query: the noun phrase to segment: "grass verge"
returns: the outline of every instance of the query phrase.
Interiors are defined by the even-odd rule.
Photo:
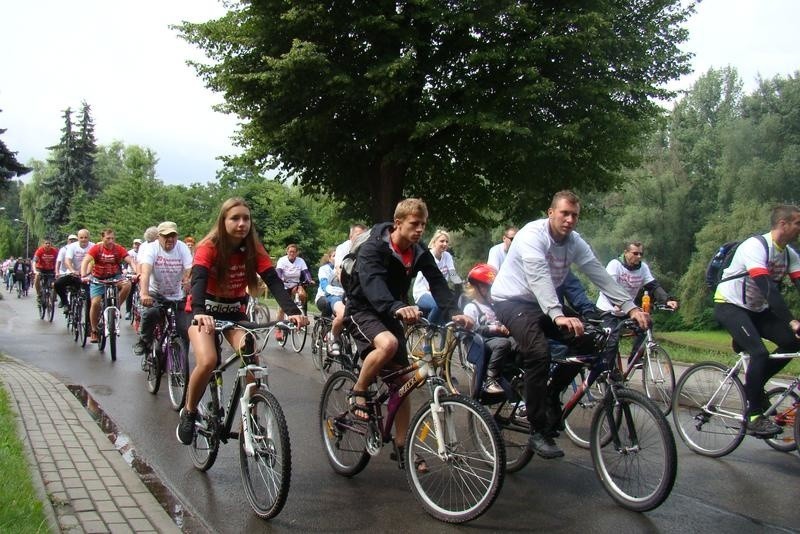
[[[34,488],[25,452],[16,432],[16,418],[10,407],[10,401],[4,388],[0,386],[0,471],[3,481],[0,485],[0,532],[29,533],[41,533],[48,532],[49,527],[38,495]]]

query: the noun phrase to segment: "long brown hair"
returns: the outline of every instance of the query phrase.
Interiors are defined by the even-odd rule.
[[[244,247],[245,261],[245,273],[248,287],[253,295],[257,289],[258,283],[258,274],[256,270],[256,262],[259,240],[256,229],[251,217],[251,223],[250,230],[243,240],[238,243],[228,235],[225,226],[225,219],[229,211],[235,207],[242,206],[251,212],[250,206],[242,197],[232,197],[222,203],[215,225],[199,243],[198,247],[207,241],[213,244],[216,250],[216,258],[215,265],[218,287],[225,287],[229,272],[229,259],[237,247]]]

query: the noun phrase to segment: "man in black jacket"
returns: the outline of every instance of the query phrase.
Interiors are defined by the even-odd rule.
[[[346,313],[353,325],[354,336],[359,352],[364,358],[360,373],[351,395],[351,409],[354,416],[362,420],[369,420],[369,410],[366,404],[367,392],[380,370],[388,365],[403,366],[408,365],[403,323],[414,323],[422,316],[417,306],[409,305],[407,296],[411,282],[420,271],[428,280],[434,299],[446,318],[456,309],[453,295],[429,250],[418,244],[427,225],[428,211],[423,200],[411,198],[398,203],[394,215],[394,221],[375,225],[370,231],[369,239],[360,246],[357,253],[356,267],[348,297]],[[395,444],[399,451],[403,447],[410,417],[410,405],[405,401],[397,413],[395,421]],[[471,323],[471,319],[457,314],[451,319],[464,324]]]

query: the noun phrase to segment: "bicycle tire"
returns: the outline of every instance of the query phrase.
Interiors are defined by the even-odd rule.
[[[675,388],[675,377],[673,364],[667,351],[657,344],[646,348],[642,358],[642,383],[645,394],[662,412],[666,417],[672,409],[672,394]]]
[[[639,392],[625,388],[615,389],[617,403],[613,405],[613,416],[618,430],[615,437],[608,423],[609,412],[605,409],[597,409],[592,420],[591,453],[596,473],[602,485],[616,503],[627,509],[639,512],[651,510],[661,505],[670,495],[677,474],[677,452],[674,437],[665,417],[656,404]]]
[[[297,327],[291,330],[291,340],[293,349],[295,353],[300,353],[303,349],[305,345],[308,333],[306,325],[302,327]]]
[[[220,408],[214,401],[208,400],[205,409],[201,409],[202,403],[215,395],[204,396],[198,404],[198,414],[194,436],[190,445],[190,454],[193,465],[202,472],[206,472],[213,466],[218,455],[220,443],[218,435],[218,426],[216,416]],[[212,378],[206,393],[216,387]]]
[[[263,324],[271,322],[271,313],[268,307],[264,305],[260,304],[254,304],[251,309],[249,315],[249,320],[255,323],[259,324]]]
[[[530,425],[526,418],[517,414],[517,410],[523,405],[516,402],[504,401],[494,412],[494,419],[499,428],[504,443],[506,460],[505,467],[506,473],[513,473],[521,470],[530,462],[534,454],[529,445]]]
[[[156,395],[160,388],[162,372],[162,364],[160,356],[160,351],[159,336],[155,335],[150,352],[145,356],[147,359],[146,382],[147,390],[151,393]]]
[[[342,370],[332,374],[324,386],[320,404],[319,416],[321,436],[326,455],[331,466],[336,473],[350,478],[362,471],[370,461],[370,456],[366,449],[366,440],[367,424],[353,418],[350,412],[348,395],[358,379],[352,372]]]
[[[48,295],[48,299],[46,311],[47,313],[48,321],[52,323],[55,315],[56,299],[54,294],[52,288],[46,292]]]
[[[82,323],[83,323],[81,335],[82,339],[81,341],[82,347],[85,347],[87,343],[87,340],[90,336],[91,325],[90,320],[90,302],[83,302],[83,316]]]
[[[75,301],[72,306],[73,320],[73,329],[74,341],[76,342],[82,337],[83,331],[83,322],[82,318],[83,310],[83,305],[82,301],[78,296],[74,296]]]
[[[794,427],[794,437],[798,454],[800,454],[800,418],[796,417],[795,416]]]
[[[800,397],[795,391],[790,391],[784,397],[776,410],[765,414],[766,415],[772,417],[775,423],[785,429],[782,435],[771,438],[766,438],[764,441],[771,447],[782,452],[791,452],[797,449],[797,444],[793,430]],[[778,386],[766,392],[770,402],[770,406],[782,395],[788,390],[783,386]]]
[[[680,437],[691,450],[701,455],[712,457],[720,457],[728,454],[737,448],[744,438],[745,434],[744,416],[746,407],[744,390],[740,380],[735,376],[723,383],[728,368],[716,362],[702,362],[692,366],[684,372],[677,384],[673,396],[673,421]],[[710,398],[719,387],[721,394],[719,400]],[[726,413],[719,412],[720,406]],[[713,405],[706,407],[714,399]]]
[[[98,338],[98,350],[103,351],[105,348],[107,340],[106,330],[105,325],[105,321],[103,317],[104,314],[101,311],[101,317],[99,321],[97,326]]]
[[[602,402],[604,392],[600,383],[596,382],[591,387],[587,389],[572,410],[563,421],[565,432],[569,439],[577,446],[584,449],[590,449],[591,425],[595,410]],[[566,404],[584,381],[585,370],[581,369],[579,373],[573,380],[560,394],[561,405]]]
[[[467,351],[462,340],[458,339],[455,343],[453,350],[445,359],[444,366],[445,379],[449,389],[452,393],[468,395],[470,392],[475,373],[474,365],[468,362],[466,358]]]
[[[462,523],[476,519],[489,509],[499,494],[504,480],[506,459],[502,438],[494,420],[484,407],[473,399],[460,395],[441,395],[439,401],[442,431],[447,434],[441,437],[446,449],[444,461],[437,452],[438,442],[432,416],[433,404],[424,404],[412,418],[406,438],[405,456],[406,476],[413,493],[428,514],[439,520],[450,523]],[[427,464],[429,471],[423,474],[415,466],[421,459]]]
[[[311,343],[312,363],[317,370],[321,371],[324,357],[324,341],[326,330],[323,319],[316,319],[312,330]],[[325,376],[323,372],[323,379]]]
[[[282,328],[278,327],[278,331],[280,331],[282,335],[282,337],[278,340],[276,340],[281,347],[285,347],[287,343],[290,336],[288,332],[285,328]]]
[[[280,405],[272,393],[262,386],[252,393],[250,399],[249,419],[254,455],[249,457],[245,449],[245,436],[241,433],[239,439],[239,451],[241,474],[246,497],[254,512],[262,519],[268,519],[276,516],[285,505],[289,491],[291,475],[291,451],[288,427]]]
[[[116,361],[117,353],[117,321],[116,312],[114,311],[113,315],[109,317],[108,326],[108,331],[110,354],[111,360],[112,362]]]
[[[184,406],[187,386],[188,388],[189,374],[188,347],[184,339],[178,337],[172,339],[168,345],[168,352],[166,360],[167,366],[167,374],[169,395],[171,404],[174,410],[179,411]]]
[[[41,320],[45,320],[45,314],[46,310],[44,301],[45,299],[43,292],[40,292],[40,294],[37,298],[37,304],[39,316]]]

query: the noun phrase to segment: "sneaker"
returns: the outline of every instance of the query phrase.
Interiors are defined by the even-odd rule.
[[[140,339],[137,343],[133,345],[133,350],[136,355],[140,356],[145,354],[149,351],[149,347],[147,343]]]
[[[326,336],[327,350],[328,353],[333,356],[339,356],[341,349],[339,343],[338,344],[330,331]]]
[[[176,429],[176,434],[178,441],[185,445],[190,445],[193,441],[195,430],[195,421],[197,416],[196,412],[190,412],[184,408],[181,410],[180,421]]]
[[[540,432],[533,432],[529,438],[529,448],[540,456],[545,459],[553,459],[565,456],[563,450],[558,447],[553,438]]]
[[[125,319],[126,321],[130,321],[131,319],[131,312],[127,312],[125,315]]]
[[[504,393],[504,390],[500,384],[497,379],[491,378],[487,378],[486,384],[484,390],[488,394],[500,394]]]
[[[769,419],[763,416],[759,416],[754,420],[749,421],[747,424],[747,434],[761,438],[770,438],[782,433],[783,429],[769,420]]]
[[[93,330],[90,333],[90,343],[98,343],[99,341],[99,339],[97,331]]]
[[[283,342],[284,338],[284,334],[282,330],[278,329],[277,329],[275,333],[275,340],[280,343],[281,342]]]
[[[515,413],[515,417],[522,420],[527,420],[527,408],[524,402],[521,402],[518,406]]]

